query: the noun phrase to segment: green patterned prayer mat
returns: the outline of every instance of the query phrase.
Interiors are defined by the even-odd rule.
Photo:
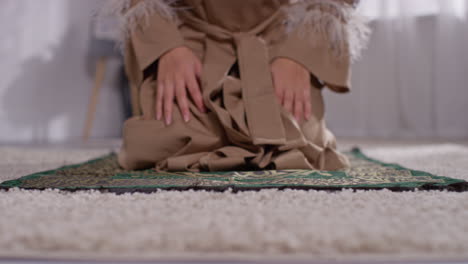
[[[37,173],[0,184],[1,189],[19,188],[26,189],[57,189],[69,191],[90,190],[90,189],[116,193],[139,192],[152,192],[160,190],[202,190],[225,191],[230,189],[234,191],[255,190],[272,188],[279,189],[325,190],[360,189],[389,189],[394,191],[443,189],[453,191],[468,191],[468,182],[461,180],[438,176],[425,172],[408,169],[396,164],[390,164],[366,157],[359,148],[344,153],[349,157],[352,165],[349,169],[338,171],[299,170],[238,171],[224,172],[208,172],[196,173],[190,172],[158,173],[151,169],[142,171],[126,171],[119,168],[115,153],[80,164],[67,166],[53,170]]]

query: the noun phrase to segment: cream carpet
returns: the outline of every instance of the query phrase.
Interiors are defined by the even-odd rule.
[[[236,260],[240,259],[275,260],[423,260],[427,259],[450,260],[468,260],[468,193],[455,193],[434,191],[395,193],[388,191],[346,191],[332,193],[313,191],[269,191],[236,193],[182,192],[162,192],[151,194],[118,195],[94,192],[63,193],[56,191],[28,191],[14,190],[9,192],[0,192],[0,257],[11,257],[95,259],[149,259],[154,260],[169,259]],[[340,146],[345,149],[358,144],[367,155],[389,162],[396,162],[410,168],[428,171],[435,174],[468,180],[468,147],[463,144],[342,141]],[[0,181],[9,180],[37,171],[51,169],[62,165],[79,162],[107,153],[110,148],[94,149],[55,149],[15,147],[0,147]]]

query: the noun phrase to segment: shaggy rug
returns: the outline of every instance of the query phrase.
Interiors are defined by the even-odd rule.
[[[468,260],[468,192],[422,191],[393,192],[388,190],[345,190],[337,192],[294,190],[271,190],[236,192],[188,191],[184,192],[162,191],[154,193],[128,193],[120,195],[95,191],[66,192],[58,190],[25,190],[14,188],[8,191],[0,191],[0,257],[45,259],[49,258],[143,260],[218,260],[283,260],[289,263],[293,260],[355,260],[359,261],[386,260]],[[398,163],[405,167],[458,179],[468,180],[468,146],[453,144],[412,144],[393,142],[362,142],[363,153],[387,163]],[[14,180],[24,175],[82,162],[108,153],[110,149],[42,149],[0,147],[0,181]],[[344,142],[340,145],[345,149],[351,147]]]
[[[417,188],[421,190],[434,189],[444,189],[456,191],[468,191],[468,182],[441,176],[436,176],[426,172],[408,169],[396,164],[385,163],[368,157],[357,147],[351,151],[345,152],[351,163],[351,167],[345,170],[335,171],[303,170],[230,171],[224,172],[171,172],[159,173],[152,169],[140,171],[126,171],[120,168],[117,162],[117,156],[112,154],[83,163],[71,165],[48,171],[36,173],[0,184],[0,188],[8,189],[18,187],[24,189],[37,189],[41,190],[54,188],[67,191],[86,190],[91,190],[109,191],[117,193],[136,192],[152,192],[160,190],[178,190],[239,191],[269,189],[340,190],[344,188],[361,189],[381,189],[385,188],[398,191],[409,190]]]

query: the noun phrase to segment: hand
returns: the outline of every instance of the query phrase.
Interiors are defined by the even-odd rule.
[[[290,59],[284,58],[276,58],[271,65],[271,70],[276,94],[281,105],[299,121],[304,118],[308,121],[311,117],[311,103],[310,99],[311,79],[310,74],[307,69],[300,64]]]
[[[187,47],[179,47],[171,50],[165,54],[160,58],[159,65],[157,83],[156,108],[156,116],[157,120],[161,120],[164,113],[166,125],[172,124],[174,99],[175,97],[185,123],[189,121],[191,117],[190,115],[189,104],[187,97],[187,90],[196,106],[203,112],[207,111],[204,105],[200,86],[198,81],[201,77],[202,69],[202,64],[196,55]]]

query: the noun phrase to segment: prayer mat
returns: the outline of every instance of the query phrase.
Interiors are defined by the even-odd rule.
[[[119,193],[136,192],[152,192],[160,190],[182,190],[239,191],[270,189],[332,190],[353,189],[388,189],[396,191],[415,190],[427,190],[442,189],[452,191],[468,191],[468,181],[433,175],[426,172],[408,169],[396,164],[382,162],[368,157],[357,147],[345,153],[351,161],[351,167],[345,170],[335,171],[301,170],[234,171],[220,172],[172,172],[158,173],[153,169],[138,171],[125,171],[118,166],[117,157],[115,153],[83,163],[63,167],[53,170],[37,173],[0,184],[1,189],[15,188],[44,190],[45,189],[58,189],[67,191],[90,190]]]

